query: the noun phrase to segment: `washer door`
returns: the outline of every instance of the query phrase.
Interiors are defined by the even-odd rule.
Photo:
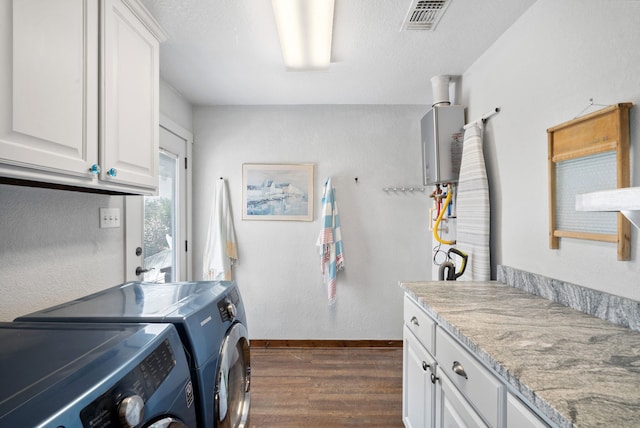
[[[216,427],[221,428],[241,428],[247,425],[250,402],[250,385],[251,377],[249,341],[246,328],[241,323],[234,323],[225,336],[221,350],[219,371],[216,377],[214,400]]]

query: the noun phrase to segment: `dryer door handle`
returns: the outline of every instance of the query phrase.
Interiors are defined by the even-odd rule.
[[[188,428],[183,422],[171,417],[167,417],[156,421],[151,424],[146,426],[146,428]]]

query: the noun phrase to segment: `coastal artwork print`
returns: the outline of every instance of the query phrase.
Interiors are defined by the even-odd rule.
[[[243,220],[286,220],[313,221],[313,190],[314,164],[243,164]]]

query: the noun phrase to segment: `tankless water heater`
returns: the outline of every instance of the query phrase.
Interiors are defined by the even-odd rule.
[[[423,162],[423,184],[428,185],[452,183],[457,183],[459,175],[463,144],[464,106],[450,105],[435,105],[425,115],[421,121],[422,150]]]

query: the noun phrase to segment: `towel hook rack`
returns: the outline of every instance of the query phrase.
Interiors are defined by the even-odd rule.
[[[487,122],[490,117],[500,112],[501,110],[501,108],[500,107],[496,107],[495,109],[489,112],[484,114],[481,118],[483,124]]]
[[[391,192],[396,193],[400,192],[405,193],[423,192],[426,190],[424,186],[404,185],[406,186],[402,186],[384,187],[385,188],[381,189],[387,193]]]
[[[501,111],[501,107],[495,107],[494,109],[488,112],[481,116],[481,118],[470,122],[463,127],[465,130],[471,126],[472,126],[478,122],[482,122],[483,126],[487,122],[489,118],[498,113]]]

